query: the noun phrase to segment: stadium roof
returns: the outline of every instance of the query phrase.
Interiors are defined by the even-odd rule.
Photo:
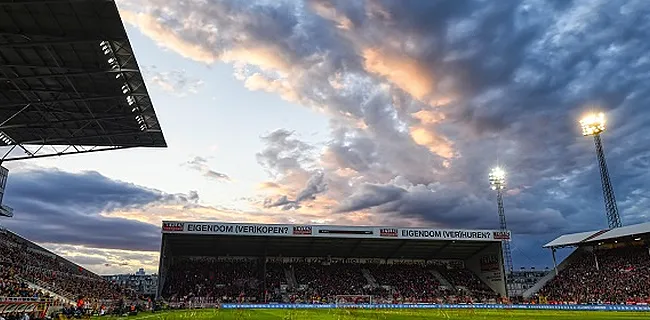
[[[134,147],[167,147],[162,131],[114,1],[100,0],[93,1],[63,0],[36,1],[32,0],[0,0],[0,148],[10,150],[0,154],[2,161]]]
[[[509,237],[509,233],[492,230],[465,230],[410,228],[306,225],[275,225],[186,222],[163,222],[164,247],[173,255],[192,256],[251,256],[320,257],[329,256],[343,258],[430,259],[466,259],[493,245],[499,245],[501,237]]]
[[[571,234],[563,235],[544,245],[544,248],[575,246],[583,244],[606,241],[609,240],[615,240],[623,238],[633,238],[650,234],[650,222],[627,226],[606,230],[600,230]]]

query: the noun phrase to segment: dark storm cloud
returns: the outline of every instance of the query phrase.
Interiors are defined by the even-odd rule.
[[[99,214],[103,212],[121,209],[132,209],[163,202],[177,203],[196,200],[196,195],[184,196],[171,195],[125,182],[110,179],[96,172],[90,171],[79,173],[72,173],[51,169],[34,170],[13,172],[9,178],[4,203],[14,208],[14,218],[3,219],[2,223],[13,231],[37,242],[79,245],[98,248],[159,251],[160,230],[157,226],[128,219],[107,217]]]
[[[236,61],[250,64],[252,71],[241,76],[248,85],[254,74],[267,80],[267,86],[256,86],[307,106],[321,109],[333,118],[332,136],[320,160],[326,180],[347,181],[331,186],[324,195],[336,195],[340,212],[369,209],[377,213],[421,217],[433,224],[458,227],[495,227],[497,222],[494,195],[489,189],[486,174],[498,161],[508,172],[508,193],[505,199],[510,228],[517,234],[527,236],[527,247],[562,233],[602,228],[606,224],[592,140],[580,136],[577,119],[592,106],[607,112],[609,129],[603,138],[624,224],[647,221],[650,142],[644,130],[650,125],[650,91],[647,86],[650,80],[650,8],[645,1],[392,1],[388,0],[344,1],[315,0],[298,3],[293,1],[263,2],[221,1],[217,3],[161,1],[150,2],[149,14],[164,7],[172,17],[161,24],[186,42],[218,55],[244,48],[266,48],[286,62],[280,76],[257,72],[256,66],[269,69],[269,62],[242,58]],[[316,160],[302,157],[301,151],[283,155],[268,147],[260,161],[267,168],[302,168]],[[352,170],[353,176],[337,177],[339,168]],[[435,116],[427,120],[415,115],[422,110]],[[417,125],[421,141],[417,143],[411,131]],[[453,156],[443,154],[444,146],[453,149]],[[187,19],[206,23],[182,24]]]
[[[517,232],[547,232],[574,220],[562,229],[568,231],[586,227],[596,228],[604,223],[597,168],[593,166],[595,156],[588,138],[580,139],[575,120],[590,102],[599,105],[615,120],[630,119],[634,124],[615,123],[630,134],[620,140],[632,139],[631,148],[610,155],[610,163],[621,199],[630,194],[628,184],[640,185],[647,174],[639,169],[627,174],[617,167],[641,163],[637,154],[648,152],[650,141],[634,131],[650,124],[642,109],[647,104],[649,93],[643,81],[648,79],[648,37],[643,30],[648,27],[648,8],[640,2],[628,2],[623,6],[615,2],[578,2],[552,6],[531,2],[473,2],[469,1],[417,2],[375,1],[389,15],[381,21],[367,19],[357,26],[366,37],[395,34],[411,38],[418,48],[409,52],[431,72],[445,74],[453,71],[452,88],[461,98],[445,112],[448,120],[443,126],[463,157],[453,161],[446,175],[462,181],[479,181],[448,197],[444,192],[416,191],[403,192],[400,198],[387,197],[382,204],[386,189],[381,188],[367,189],[349,199],[356,209],[371,207],[381,210],[394,210],[404,214],[421,214],[437,222],[449,224],[476,224],[474,211],[494,211],[485,181],[485,173],[498,156],[511,173],[510,183],[531,185],[519,194],[509,197],[511,227]],[[531,225],[529,220],[551,218],[546,227]],[[638,222],[638,215],[622,207],[624,215]]]

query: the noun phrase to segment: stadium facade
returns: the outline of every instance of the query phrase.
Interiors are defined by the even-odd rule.
[[[158,296],[163,296],[163,289],[169,277],[169,270],[174,260],[192,257],[208,257],[225,260],[232,259],[255,259],[265,266],[267,262],[333,262],[387,264],[400,263],[425,263],[461,266],[472,271],[490,288],[503,297],[506,293],[501,242],[510,239],[510,232],[497,230],[474,230],[423,228],[314,225],[262,224],[209,222],[164,221],[162,225],[162,235],[159,274]],[[266,290],[264,283],[259,290]]]

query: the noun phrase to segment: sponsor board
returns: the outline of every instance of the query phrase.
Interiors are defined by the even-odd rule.
[[[492,233],[489,231],[456,230],[421,229],[402,229],[400,235],[401,238],[424,238],[444,240],[492,240]]]
[[[312,227],[310,226],[294,226],[293,229],[293,234],[296,235],[312,235]]]
[[[529,304],[520,305],[498,304],[227,304],[221,304],[221,308],[228,309],[332,309],[336,308],[377,309],[504,309],[511,310],[515,309],[526,310],[546,310],[569,311],[625,311],[650,312],[650,306],[646,305],[559,305]]]
[[[383,237],[398,237],[398,229],[396,228],[383,228],[381,229],[380,230],[380,236]]]
[[[180,232],[184,231],[184,223],[178,222],[164,222],[162,228],[163,231],[172,232]]]
[[[217,224],[195,223],[187,223],[186,231],[190,233],[205,233],[228,234],[244,234],[257,235],[278,234],[289,235],[289,227],[280,225],[254,225],[232,224]]]
[[[414,228],[382,227],[340,226],[312,225],[253,224],[226,223],[214,222],[197,222],[163,221],[162,232],[192,234],[219,235],[277,236],[326,237],[349,238],[376,238],[454,241],[500,241],[505,238],[509,239],[510,233],[496,230],[471,230],[449,229]]]
[[[499,262],[497,255],[494,255],[490,254],[492,255],[485,255],[480,258],[480,268],[482,272],[487,272],[496,271],[500,269]]]
[[[506,231],[493,231],[493,239],[498,240],[510,240],[510,232]]]
[[[340,229],[324,228],[320,228],[318,231],[319,234],[340,235],[371,235],[374,233],[372,229],[367,230],[355,229]]]

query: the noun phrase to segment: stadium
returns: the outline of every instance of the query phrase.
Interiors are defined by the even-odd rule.
[[[518,297],[510,291],[512,268],[510,253],[511,233],[506,227],[502,201],[503,175],[491,176],[490,181],[497,192],[501,228],[497,230],[379,226],[232,223],[211,221],[162,221],[157,294],[145,296],[104,278],[11,230],[0,228],[0,320],[128,316],[132,319],[307,319],[645,319],[650,313],[650,223],[621,226],[606,170],[601,171],[610,228],[564,235],[544,245],[553,257],[554,269]],[[0,164],[14,161],[135,148],[165,148],[167,144],[117,7],[114,1],[78,1],[74,0],[18,1],[0,1],[0,146],[3,151]],[[0,171],[0,205],[10,173],[4,166]],[[20,213],[2,204],[0,215],[4,220]],[[573,250],[565,260],[556,261],[557,250]],[[595,136],[598,149],[601,127],[584,134]]]
[[[181,302],[180,297],[199,295],[198,301],[215,304],[221,301],[291,303],[296,302],[343,303],[364,301],[368,303],[419,302],[443,302],[440,297],[449,296],[448,303],[480,301],[493,303],[506,294],[501,251],[501,240],[509,238],[509,233],[495,230],[454,230],[384,227],[329,226],[317,225],[264,225],[163,221],[160,267],[160,296],[167,301]],[[195,268],[191,273],[185,268],[189,264]],[[197,293],[193,287],[201,288],[201,293]],[[223,283],[228,278],[234,282]]]

